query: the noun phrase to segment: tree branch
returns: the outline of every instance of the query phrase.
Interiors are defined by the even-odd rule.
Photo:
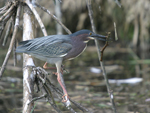
[[[101,67],[103,71],[103,75],[106,83],[107,89],[110,99],[111,105],[112,103],[112,108],[114,112],[115,113],[116,113],[116,109],[114,101],[113,91],[111,90],[109,82],[107,76],[105,68],[103,62],[101,60],[102,56],[101,55],[100,47],[97,39],[95,39],[95,43],[97,48],[98,56]],[[87,5],[89,13],[89,15],[92,27],[93,32],[96,32],[96,29],[94,23],[92,12],[91,4],[91,0],[85,0],[87,1]],[[107,40],[106,43],[108,43]]]

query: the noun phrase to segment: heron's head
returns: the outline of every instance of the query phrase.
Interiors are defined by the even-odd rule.
[[[76,32],[72,34],[71,33],[72,37],[74,37],[75,40],[81,40],[85,42],[86,43],[90,40],[98,39],[99,40],[106,41],[106,36],[100,35],[93,32],[89,30],[81,30]]]

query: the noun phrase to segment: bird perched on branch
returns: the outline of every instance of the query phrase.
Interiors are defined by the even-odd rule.
[[[106,36],[96,34],[89,30],[81,30],[69,35],[52,35],[44,37],[37,38],[30,40],[23,41],[18,44],[21,45],[17,47],[16,50],[17,53],[25,53],[35,57],[41,60],[46,61],[45,65],[42,67],[48,70],[47,63],[54,64],[56,65],[57,73],[57,79],[62,88],[64,93],[63,100],[65,102],[69,101],[69,97],[64,83],[63,76],[61,70],[62,61],[66,60],[70,60],[80,55],[85,49],[87,45],[87,42],[92,39],[96,39],[104,41],[106,41]]]

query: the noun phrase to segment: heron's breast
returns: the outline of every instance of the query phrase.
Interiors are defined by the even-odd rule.
[[[81,43],[83,44],[73,45],[73,47],[67,54],[64,58],[66,61],[66,59],[70,60],[76,58],[74,57],[78,57],[81,53],[82,54],[86,48],[87,45],[85,43]]]

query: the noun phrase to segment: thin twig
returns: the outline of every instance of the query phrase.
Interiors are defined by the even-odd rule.
[[[11,12],[16,5],[16,1],[7,11],[0,19],[1,22],[5,17],[6,16]]]
[[[16,36],[17,30],[18,30],[19,22],[19,18],[21,10],[21,6],[20,3],[17,9],[17,13],[15,23],[15,24],[14,28],[15,26],[14,30],[10,44],[9,48],[4,61],[0,71],[0,80],[5,69],[7,63],[10,56],[10,54],[12,50],[13,46]]]
[[[95,40],[96,45],[98,53],[99,61],[103,71],[103,75],[106,83],[107,89],[110,99],[110,101],[112,105],[113,112],[116,113],[117,112],[116,109],[114,101],[113,92],[110,87],[106,72],[105,67],[103,63],[100,59],[101,58],[101,54],[99,44],[97,40]],[[87,5],[89,13],[89,15],[92,27],[93,32],[95,32],[95,27],[93,19],[92,11],[91,4],[91,0],[85,0],[87,1]]]
[[[105,44],[102,49],[101,52],[101,57],[100,61],[104,60],[103,59],[103,53],[105,49],[108,45],[108,43],[109,39],[108,41],[110,34],[110,32],[108,32],[108,34]]]
[[[45,36],[47,36],[47,33],[44,25],[39,15],[34,7],[33,7],[32,3],[28,0],[26,0],[26,3],[29,7],[35,16],[35,17],[37,20],[39,24],[44,35]]]
[[[47,13],[55,20],[61,25],[68,34],[72,34],[70,30],[58,19],[55,15],[51,14],[51,12],[47,9],[46,8],[39,5],[40,4],[35,4],[35,5]]]

